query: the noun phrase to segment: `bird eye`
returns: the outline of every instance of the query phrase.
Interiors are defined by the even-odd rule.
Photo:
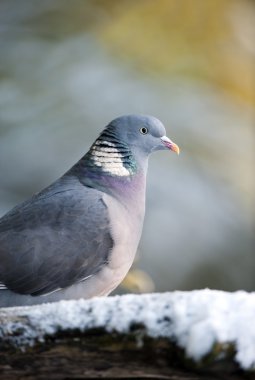
[[[140,127],[140,133],[143,134],[147,134],[148,133],[148,129],[146,127],[142,127],[141,129]]]

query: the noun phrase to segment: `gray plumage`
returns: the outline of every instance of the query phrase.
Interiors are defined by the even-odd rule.
[[[57,181],[30,199],[17,206],[0,219],[0,306],[12,306],[34,304],[62,299],[83,298],[109,294],[124,278],[133,261],[142,230],[145,204],[145,190],[148,154],[152,151],[166,148],[177,151],[177,146],[165,137],[165,130],[160,121],[150,116],[129,115],[113,120],[104,130],[85,156]]]

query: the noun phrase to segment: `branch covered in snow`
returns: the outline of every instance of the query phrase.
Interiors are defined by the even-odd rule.
[[[37,369],[37,376],[39,380],[38,367],[42,370],[47,365],[53,368],[46,371],[48,380],[55,370],[63,371],[63,375],[77,376],[81,373],[94,376],[104,370],[104,376],[114,378],[114,369],[124,370],[123,364],[129,373],[133,367],[132,375],[143,372],[165,376],[185,368],[220,372],[227,374],[253,372],[255,368],[255,293],[249,294],[245,292],[228,293],[219,291],[201,290],[201,291],[140,295],[130,295],[91,299],[93,300],[66,301],[38,306],[0,309],[0,349],[2,360],[0,364],[0,372],[5,374],[5,378],[12,379],[11,373],[17,373],[17,378],[26,374],[31,375]],[[18,357],[19,371],[16,367]],[[31,362],[31,352],[34,358]]]

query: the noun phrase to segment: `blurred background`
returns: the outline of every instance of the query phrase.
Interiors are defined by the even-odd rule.
[[[244,289],[251,290],[255,289],[254,212],[254,138],[255,74],[255,1],[249,0],[35,0],[0,0],[0,215],[35,192],[45,187],[71,167],[87,150],[104,126],[112,119],[122,114],[135,113],[151,114],[159,118],[166,127],[168,136],[180,146],[181,156],[161,151],[151,157],[148,178],[146,219],[137,259],[129,276],[116,292],[145,291],[187,290],[207,287],[228,290]]]

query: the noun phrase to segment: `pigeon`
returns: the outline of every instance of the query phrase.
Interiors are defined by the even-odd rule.
[[[179,153],[179,147],[167,137],[163,124],[156,117],[143,115],[127,115],[116,118],[108,124],[84,156],[61,177],[49,186],[14,208],[0,219],[0,307],[31,305],[70,299],[86,299],[97,296],[107,296],[121,283],[133,263],[142,231],[145,209],[146,178],[149,154],[158,150],[169,150]]]

